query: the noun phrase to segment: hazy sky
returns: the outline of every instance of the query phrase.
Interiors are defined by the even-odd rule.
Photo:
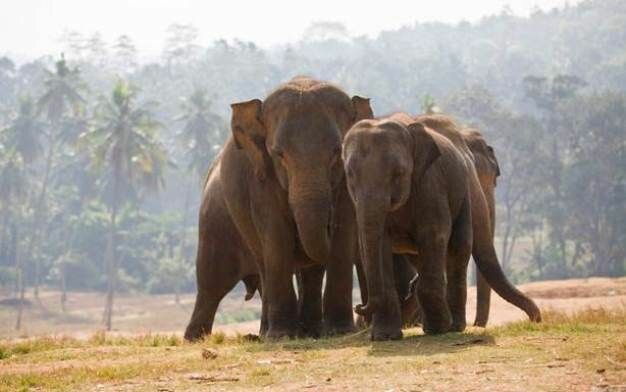
[[[0,18],[0,54],[5,53],[22,56],[33,56],[54,53],[60,50],[59,39],[64,30],[74,30],[86,34],[98,31],[108,42],[123,34],[129,35],[143,54],[155,54],[160,51],[164,40],[164,30],[172,23],[191,23],[198,27],[200,34],[199,44],[206,44],[218,38],[239,38],[253,41],[263,46],[298,40],[307,26],[314,21],[336,21],[344,23],[352,35],[375,35],[382,30],[393,29],[418,21],[457,22],[463,20],[474,21],[486,15],[497,13],[507,4],[516,14],[526,15],[536,7],[547,9],[564,4],[567,0],[476,0],[472,1],[450,0],[403,1],[399,0],[320,0],[298,1],[261,0],[251,1],[229,0],[47,0],[12,0],[3,2]],[[569,0],[570,5],[580,0]]]

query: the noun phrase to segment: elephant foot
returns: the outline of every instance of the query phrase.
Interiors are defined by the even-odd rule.
[[[442,318],[433,320],[429,318],[424,317],[423,324],[422,328],[424,333],[428,335],[437,334],[441,334],[449,332],[452,326],[452,322],[451,322],[450,318]]]
[[[298,338],[312,338],[317,339],[321,337],[322,333],[322,326],[320,322],[315,324],[304,324],[299,326],[298,333]]]
[[[355,323],[355,327],[357,330],[361,330],[366,328],[369,326],[370,322],[371,321],[367,319],[367,317],[361,315],[357,315]]]
[[[335,335],[341,335],[351,333],[355,331],[355,327],[354,322],[352,320],[348,321],[334,323],[328,323],[330,322],[325,323],[325,334],[330,336]]]
[[[189,325],[186,329],[184,336],[184,339],[190,342],[194,342],[202,340],[206,336],[211,335],[211,329],[203,326],[195,326]]]
[[[398,340],[402,339],[403,335],[402,330],[398,328],[388,327],[374,327],[371,334],[371,341],[381,341]]]
[[[454,322],[453,322],[450,328],[450,331],[455,332],[463,332],[466,328],[466,322],[464,321],[456,321]]]
[[[265,336],[270,340],[278,340],[286,338],[290,338],[291,339],[295,337],[296,335],[293,330],[289,329],[281,328],[274,328],[270,327]]]

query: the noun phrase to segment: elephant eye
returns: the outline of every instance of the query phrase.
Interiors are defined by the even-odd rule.
[[[284,152],[282,150],[278,149],[274,149],[272,150],[274,155],[281,159],[284,158]]]

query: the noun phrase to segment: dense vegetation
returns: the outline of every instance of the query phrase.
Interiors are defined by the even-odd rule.
[[[229,103],[263,96],[279,83],[301,73],[337,83],[350,93],[371,96],[375,112],[440,110],[484,131],[496,151],[502,171],[497,190],[500,258],[506,270],[516,281],[596,275],[626,275],[626,17],[626,3],[618,0],[597,0],[520,18],[505,11],[474,24],[419,24],[381,33],[377,38],[349,37],[340,25],[324,22],[311,27],[300,42],[265,50],[248,41],[198,43],[195,26],[170,25],[161,59],[146,61],[128,36],[122,35],[113,43],[104,42],[99,35],[66,34],[66,51],[18,64],[9,57],[0,57],[0,286],[22,297],[28,287],[37,295],[40,285],[60,286],[65,301],[66,290],[90,289],[108,292],[104,320],[110,325],[111,306],[116,289],[177,293],[194,289],[195,219],[203,176],[228,134]]]

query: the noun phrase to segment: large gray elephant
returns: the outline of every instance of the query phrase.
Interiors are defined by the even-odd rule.
[[[356,255],[354,211],[346,189],[341,158],[341,146],[344,135],[355,122],[372,116],[369,100],[356,96],[351,98],[340,89],[330,84],[303,77],[298,77],[280,86],[263,101],[256,99],[232,105],[232,137],[227,141],[208,178],[201,214],[197,266],[198,291],[195,308],[186,333],[187,339],[195,339],[210,331],[217,303],[233,287],[237,280],[246,278],[249,271],[241,267],[247,258],[255,260],[261,279],[263,309],[262,332],[271,338],[296,335],[299,320],[315,329],[323,308],[323,323],[327,332],[347,332],[354,328],[352,309],[352,266]],[[229,268],[236,271],[226,284],[211,273]],[[291,276],[299,270],[300,306],[295,293]],[[214,221],[212,208],[218,209],[222,219]],[[326,271],[326,284],[322,299],[321,288],[324,271]]]

